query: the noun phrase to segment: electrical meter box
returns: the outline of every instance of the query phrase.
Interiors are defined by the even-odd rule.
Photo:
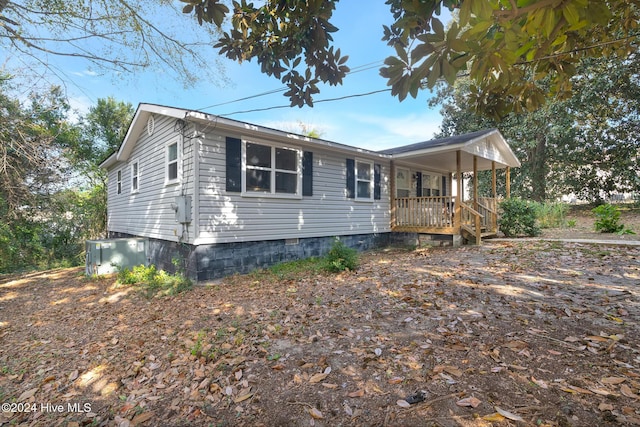
[[[149,262],[148,254],[149,250],[149,241],[145,238],[120,238],[116,239],[90,240],[86,241],[86,275],[99,275],[113,273],[118,271],[123,268],[131,268],[137,265],[143,265],[148,266]]]
[[[192,222],[191,213],[192,209],[192,205],[191,196],[177,196],[175,199],[175,203],[171,204],[175,212],[175,218],[176,222],[184,224]]]

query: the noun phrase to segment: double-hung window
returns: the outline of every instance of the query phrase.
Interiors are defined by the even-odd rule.
[[[243,192],[248,195],[254,194],[258,195],[274,195],[286,197],[299,197],[301,193],[301,152],[296,149],[245,141],[243,145],[243,164],[244,168],[243,181]]]
[[[373,176],[374,174],[373,169],[373,165],[372,163],[356,160],[355,169],[356,167],[356,199],[362,199],[373,200],[373,183],[374,185]]]
[[[411,185],[410,170],[403,168],[396,168],[396,197],[410,197],[411,191]]]
[[[178,137],[167,144],[165,150],[165,161],[166,167],[165,184],[171,184],[179,182],[180,162],[181,157],[180,152],[179,141]]]
[[[139,177],[140,179],[139,161],[137,160],[131,164],[131,193],[137,193],[139,190]]]

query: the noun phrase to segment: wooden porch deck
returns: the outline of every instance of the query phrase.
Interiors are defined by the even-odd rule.
[[[405,197],[393,199],[392,212],[392,232],[412,232],[424,234],[460,235],[465,239],[476,244],[481,244],[482,238],[495,235],[498,230],[498,215],[497,210],[498,200],[494,198],[480,198],[475,201],[459,202],[456,196],[439,196],[435,197]]]

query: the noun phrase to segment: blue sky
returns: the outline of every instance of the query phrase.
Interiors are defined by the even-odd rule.
[[[431,139],[441,123],[440,111],[428,108],[428,100],[431,94],[428,90],[421,91],[416,99],[409,97],[401,103],[387,92],[368,96],[315,104],[314,108],[281,108],[265,111],[228,115],[232,112],[288,105],[288,100],[281,92],[245,101],[209,108],[214,105],[282,88],[281,82],[260,73],[259,66],[254,62],[240,64],[224,59],[227,77],[230,81],[228,85],[200,82],[194,88],[186,89],[178,81],[151,73],[140,73],[131,78],[120,80],[90,73],[81,62],[66,61],[59,64],[67,76],[72,76],[74,81],[67,86],[74,107],[83,110],[96,103],[97,99],[111,96],[118,100],[129,102],[136,106],[140,103],[152,103],[190,109],[200,110],[238,120],[293,132],[301,132],[300,123],[321,133],[321,138],[364,148],[377,150]],[[340,30],[334,34],[335,45],[341,49],[342,54],[349,56],[348,66],[353,70],[368,65],[367,70],[353,73],[347,76],[342,87],[323,86],[320,93],[314,97],[315,101],[386,89],[386,82],[378,73],[385,58],[394,52],[381,40],[383,24],[389,24],[392,18],[383,0],[368,1],[365,9],[360,1],[346,0],[337,4],[333,22]]]

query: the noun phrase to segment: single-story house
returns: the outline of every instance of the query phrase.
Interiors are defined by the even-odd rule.
[[[150,262],[161,268],[172,269],[171,261],[179,254],[190,277],[203,281],[298,258],[324,255],[337,236],[347,245],[361,250],[392,243],[414,240],[421,234],[457,244],[466,239],[479,243],[484,233],[496,233],[496,193],[492,199],[479,199],[475,190],[473,200],[465,203],[453,194],[461,194],[461,180],[453,180],[454,174],[483,170],[502,168],[518,167],[520,163],[498,130],[493,129],[380,151],[375,151],[276,130],[191,110],[140,103],[121,147],[100,165],[108,171],[108,237],[148,237]]]

